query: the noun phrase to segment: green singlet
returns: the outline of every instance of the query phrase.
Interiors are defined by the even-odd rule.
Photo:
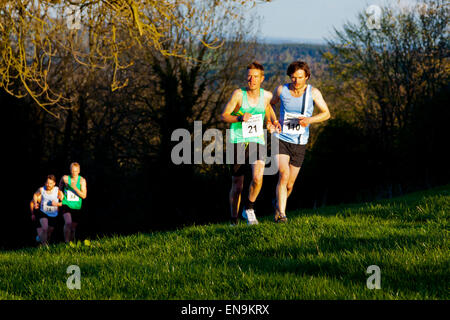
[[[245,89],[241,89],[243,93],[243,99],[241,108],[237,112],[233,112],[232,115],[238,116],[247,113],[254,115],[258,114],[262,114],[263,122],[265,116],[264,93],[264,89],[260,89],[260,94],[258,104],[255,106],[251,106],[248,101],[247,92]],[[242,122],[236,122],[231,124],[230,129],[230,139],[231,143],[255,142],[261,144],[265,144],[264,133],[262,131],[260,136],[248,137],[244,138],[242,132]]]
[[[69,174],[68,179],[68,186],[64,186],[64,198],[62,202],[63,205],[67,205],[69,208],[74,209],[81,209],[82,204],[82,200],[70,186],[71,184],[71,177]],[[81,176],[79,176],[77,181],[76,186],[79,190],[81,189],[81,185],[80,180],[81,180]]]

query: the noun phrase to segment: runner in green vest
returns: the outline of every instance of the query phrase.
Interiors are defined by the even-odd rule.
[[[79,175],[80,171],[80,165],[75,162],[70,165],[71,175],[64,175],[61,179],[59,185],[60,190],[63,190],[64,194],[64,198],[62,202],[61,213],[62,211],[65,223],[64,228],[64,234],[65,242],[68,243],[74,240],[76,228],[83,216],[82,207],[82,200],[86,198],[87,194],[86,180]]]
[[[244,181],[245,168],[251,165],[252,173],[252,181],[250,185],[248,199],[245,201],[242,215],[247,221],[249,225],[258,223],[254,211],[254,203],[261,189],[265,164],[265,145],[263,125],[265,118],[267,128],[271,134],[275,130],[276,116],[270,105],[270,101],[272,98],[272,93],[261,88],[260,87],[264,79],[264,69],[262,65],[257,62],[252,62],[247,68],[247,87],[242,89],[238,89],[234,91],[230,100],[225,107],[221,115],[221,120],[231,124],[230,131],[230,141],[234,148],[234,161],[232,167],[232,185],[229,197],[231,212],[231,224],[235,226],[238,222],[238,216],[239,208]],[[243,155],[242,159],[239,154]]]

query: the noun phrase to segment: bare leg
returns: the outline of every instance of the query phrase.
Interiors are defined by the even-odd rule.
[[[41,218],[40,221],[41,225],[40,232],[39,236],[41,240],[40,239],[41,244],[47,244],[48,238],[48,219],[46,218]]]
[[[72,223],[71,215],[70,213],[66,213],[63,215],[65,223],[64,226],[64,238],[66,243],[72,241],[72,237],[71,233]]]
[[[276,190],[277,205],[280,215],[285,216],[285,211],[288,194],[287,186],[289,181],[290,169],[289,162],[290,156],[283,154],[277,154],[277,160],[279,171],[279,179]]]
[[[265,166],[265,162],[260,160],[258,160],[253,164],[252,165],[252,182],[250,185],[249,190],[249,194],[248,198],[251,202],[255,202],[260,191],[262,186],[264,170]]]
[[[231,212],[231,217],[236,218],[238,217],[239,205],[240,205],[241,195],[243,188],[244,176],[236,176],[238,177],[233,176],[232,179],[232,186],[230,192],[229,197]]]
[[[296,167],[292,165],[289,165],[289,178],[287,186],[287,198],[289,197],[292,192],[294,184],[296,180],[300,170],[300,167]]]

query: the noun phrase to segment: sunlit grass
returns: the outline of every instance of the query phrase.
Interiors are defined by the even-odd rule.
[[[232,228],[226,224],[188,227],[177,231],[94,239],[89,246],[82,245],[70,249],[63,244],[0,253],[0,299],[449,299],[448,272],[450,268],[448,214],[450,205],[449,186],[394,199],[362,204],[345,205],[312,210],[301,210],[288,213],[288,224],[274,224],[269,216],[261,218],[258,226],[248,226],[244,223]],[[381,268],[381,290],[369,290],[366,285],[367,277],[366,270],[372,264]],[[65,284],[69,276],[66,272],[69,265],[78,265],[81,271],[81,290],[69,290]]]

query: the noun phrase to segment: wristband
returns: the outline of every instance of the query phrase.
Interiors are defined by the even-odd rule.
[[[243,117],[244,116],[240,115],[237,117],[237,121],[239,122],[243,122]]]

